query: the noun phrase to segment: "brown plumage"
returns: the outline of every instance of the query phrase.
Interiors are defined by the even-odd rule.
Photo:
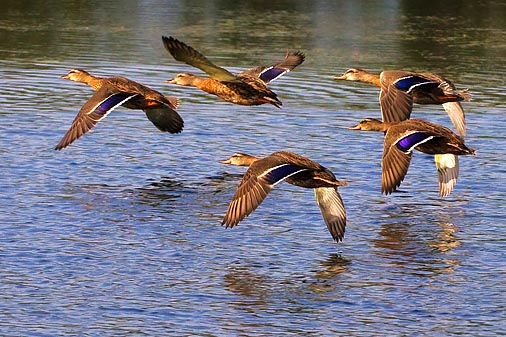
[[[258,105],[269,103],[279,108],[282,104],[275,93],[270,90],[267,85],[272,81],[286,73],[292,70],[303,62],[305,57],[302,52],[287,53],[285,59],[273,65],[256,67],[245,71],[237,75],[231,73],[225,69],[216,65],[209,60],[195,49],[172,37],[161,36],[165,47],[168,51],[176,60],[200,69],[208,74],[209,78],[203,78],[191,73],[185,72],[180,73],[167,83],[185,86],[193,86],[211,94],[218,96],[226,101],[241,105]]]
[[[346,182],[337,180],[332,172],[318,163],[295,153],[286,151],[280,151],[263,158],[259,158],[242,153],[236,153],[226,160],[221,161],[221,163],[239,166],[249,166],[236,192],[233,197],[222,223],[227,227],[232,227],[236,225],[257,208],[274,186],[282,181],[301,187],[314,189],[316,200],[328,229],[335,241],[342,241],[344,235],[346,223],[346,212],[340,195],[337,190],[338,186],[347,186]]]
[[[389,194],[396,190],[400,185],[407,173],[409,167],[413,149],[429,154],[436,155],[452,154],[456,156],[474,154],[475,150],[467,147],[464,143],[463,138],[457,135],[447,128],[437,124],[432,123],[419,119],[411,119],[399,122],[382,122],[373,118],[363,119],[358,125],[348,128],[354,130],[385,132],[383,157],[382,162],[382,193]],[[457,166],[457,175],[455,181],[458,176],[458,163]]]
[[[73,69],[66,75],[61,78],[84,83],[95,89],[95,93],[83,106],[75,118],[71,126],[58,144],[54,149],[59,150],[67,146],[87,132],[115,108],[121,105],[130,109],[138,109],[143,110],[150,121],[161,131],[173,133],[178,133],[182,131],[184,123],[183,120],[175,110],[179,106],[179,101],[176,97],[166,96],[148,87],[136,82],[120,76],[107,78],[96,77],[81,69]]]
[[[336,80],[345,80],[369,83],[381,88],[380,96],[379,98],[383,121],[388,122],[402,121],[409,118],[412,111],[413,103],[424,104],[441,104],[449,116],[456,129],[461,136],[465,136],[465,114],[459,101],[470,100],[470,95],[468,90],[456,90],[453,83],[439,75],[431,73],[416,73],[399,70],[386,70],[379,74],[373,74],[361,69],[351,68],[340,76],[335,77]]]

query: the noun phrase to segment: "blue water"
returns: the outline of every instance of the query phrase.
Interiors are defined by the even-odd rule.
[[[502,335],[506,329],[505,172],[502,156],[505,147],[506,63],[504,5],[474,1],[451,15],[439,15],[438,2],[425,8],[394,1],[378,3],[319,2],[314,4],[301,1],[276,3],[272,12],[264,2],[233,4],[211,1],[197,7],[189,1],[65,2],[22,4],[10,2],[0,17],[2,40],[0,51],[0,209],[0,336],[26,336],[303,335],[394,336]],[[470,88],[474,100],[464,103],[468,130],[466,142],[478,155],[461,157],[460,178],[450,197],[439,198],[433,158],[417,152],[399,193],[380,195],[382,135],[346,130],[364,117],[379,117],[378,90],[363,84],[334,82],[332,77],[351,67],[362,67],[372,71],[395,68],[438,72],[453,80],[459,88]],[[335,244],[326,229],[311,191],[280,183],[256,211],[232,230],[219,226],[244,170],[217,162],[239,151],[261,156],[279,150],[292,150],[324,164],[349,185],[340,189],[349,216],[344,242]],[[193,88],[171,86],[163,82],[181,71],[196,71],[170,58],[161,44],[161,34],[177,36],[233,72],[280,59],[289,48],[306,52],[306,63],[270,85],[283,102],[282,110],[271,106],[246,107],[231,104]],[[88,133],[61,152],[53,149],[93,90],[84,85],[58,78],[77,66],[100,76],[123,75],[183,100],[179,112],[186,122],[183,133],[174,135],[159,132],[139,111],[118,108]],[[441,107],[416,106],[413,115],[448,126],[452,125]]]

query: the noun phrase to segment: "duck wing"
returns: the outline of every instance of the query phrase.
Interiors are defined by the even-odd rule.
[[[333,239],[338,242],[343,240],[346,223],[346,213],[342,199],[338,191],[337,187],[322,187],[314,189],[316,201],[320,209],[322,216]]]
[[[460,102],[449,102],[441,104],[444,108],[453,124],[460,136],[464,137],[466,133],[465,116],[464,111]]]
[[[405,120],[410,118],[410,115],[412,111],[413,103],[412,97],[404,91],[399,89],[395,84],[395,79],[391,77],[397,75],[397,74],[384,71],[380,76],[380,82],[381,90],[379,98],[382,117],[383,122],[396,122]]]
[[[164,45],[167,50],[176,60],[197,68],[207,73],[210,77],[219,81],[239,81],[234,75],[225,69],[216,65],[192,47],[178,40],[171,36],[169,37],[162,36],[162,40]]]
[[[408,153],[405,153],[399,150],[397,147],[393,146],[388,149],[386,148],[383,156],[382,167],[382,185],[381,192],[386,194],[390,194],[397,189],[400,185],[404,178],[407,173],[412,155],[412,152]]]
[[[275,185],[289,177],[302,171],[307,170],[307,168],[285,162],[277,158],[271,157],[266,157],[255,162],[249,167],[231,201],[227,212],[222,222],[227,228],[232,227],[236,225],[255,210],[262,202]]]
[[[400,185],[407,173],[412,156],[413,149],[419,145],[433,138],[433,135],[419,131],[409,129],[401,133],[395,133],[396,129],[392,128],[387,131],[385,136],[384,149],[382,163],[382,193],[389,194],[396,190]]]
[[[179,133],[183,130],[184,122],[182,118],[176,111],[171,108],[167,107],[161,108],[152,108],[143,110],[148,118],[160,131],[172,133]]]
[[[240,73],[239,76],[244,76],[244,75],[256,77],[260,78],[266,85],[288,72],[292,70],[299,65],[304,62],[305,56],[301,51],[297,51],[295,52],[288,52],[285,57],[285,59],[275,64],[268,66],[261,66],[246,70]]]
[[[459,160],[457,155],[449,154],[439,154],[434,156],[435,162],[436,167],[438,172],[438,180],[439,186],[440,196],[444,197],[449,195],[453,189],[457,181],[459,174]]]
[[[415,74],[412,74],[399,78],[391,84],[397,89],[410,94],[415,91],[432,91],[440,86],[440,82],[434,78],[428,78],[425,76]]]
[[[123,104],[124,107],[131,109],[141,109],[145,112],[147,117],[160,131],[174,133],[178,133],[182,131],[184,123],[180,115],[175,110],[180,106],[180,101],[177,97],[164,95],[159,92],[139,83],[124,77],[118,76],[107,79],[109,87],[119,92],[137,94],[137,96]]]
[[[134,93],[118,92],[104,86],[100,89],[96,91],[94,95],[85,103],[75,118],[69,129],[57,145],[56,145],[55,150],[60,150],[67,146],[87,132],[117,107],[138,95],[139,94]]]

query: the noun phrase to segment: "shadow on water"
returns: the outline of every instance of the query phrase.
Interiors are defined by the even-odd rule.
[[[149,180],[145,186],[139,188],[122,190],[121,192],[126,197],[132,199],[132,207],[137,208],[136,204],[140,205],[147,206],[154,212],[162,214],[166,217],[175,216],[179,216],[180,211],[186,209],[192,204],[194,212],[191,216],[194,220],[200,223],[217,223],[222,214],[216,214],[217,210],[225,211],[231,196],[234,192],[242,177],[242,174],[238,174],[223,172],[197,180],[190,180],[185,178],[164,176],[157,180]]]
[[[152,207],[158,207],[175,202],[179,198],[181,198],[183,194],[190,194],[196,192],[189,188],[186,188],[183,182],[170,177],[163,177],[155,181],[148,181],[148,185],[144,187],[124,191],[132,194],[135,200],[141,204],[148,205]]]
[[[126,187],[122,185],[94,184],[71,184],[65,192],[67,202],[72,209],[79,210],[89,218],[92,218],[102,223],[120,223],[137,224],[155,220],[170,219],[174,213],[178,212],[177,206],[185,199],[189,199],[197,192],[193,189],[185,186],[183,182],[163,176],[159,181],[148,181],[146,185],[138,188]]]
[[[123,186],[117,186],[105,184],[94,184],[80,185],[72,184],[67,192],[69,194],[78,195],[81,193],[85,193],[93,197],[94,202],[90,203],[97,206],[100,205],[110,204],[114,199],[119,200],[129,200],[132,204],[145,205],[155,208],[172,203],[179,203],[187,201],[191,199],[198,199],[201,194],[206,196],[218,193],[237,184],[239,180],[242,176],[238,174],[232,174],[224,173],[224,176],[215,176],[206,178],[203,182],[196,182],[163,175],[160,179],[148,179],[145,186],[134,188],[126,188]]]

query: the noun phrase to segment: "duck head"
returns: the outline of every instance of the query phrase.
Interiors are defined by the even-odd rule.
[[[191,73],[185,72],[181,72],[183,73],[178,73],[172,80],[168,80],[164,82],[170,84],[174,84],[184,86],[193,86],[195,81],[198,77],[195,75]]]
[[[388,125],[377,119],[373,118],[366,118],[361,121],[355,126],[348,127],[349,130],[374,131],[383,132],[387,131]]]
[[[237,152],[227,159],[218,161],[221,162],[219,163],[237,166],[249,166],[258,159],[258,158],[251,155],[239,152]]]
[[[91,76],[89,73],[84,70],[76,68],[72,69],[65,75],[60,76],[60,78],[70,80],[77,82],[86,82]]]
[[[333,77],[336,80],[341,80],[356,81],[360,81],[369,74],[368,72],[362,69],[358,68],[351,68],[347,70],[342,74],[343,75]]]

